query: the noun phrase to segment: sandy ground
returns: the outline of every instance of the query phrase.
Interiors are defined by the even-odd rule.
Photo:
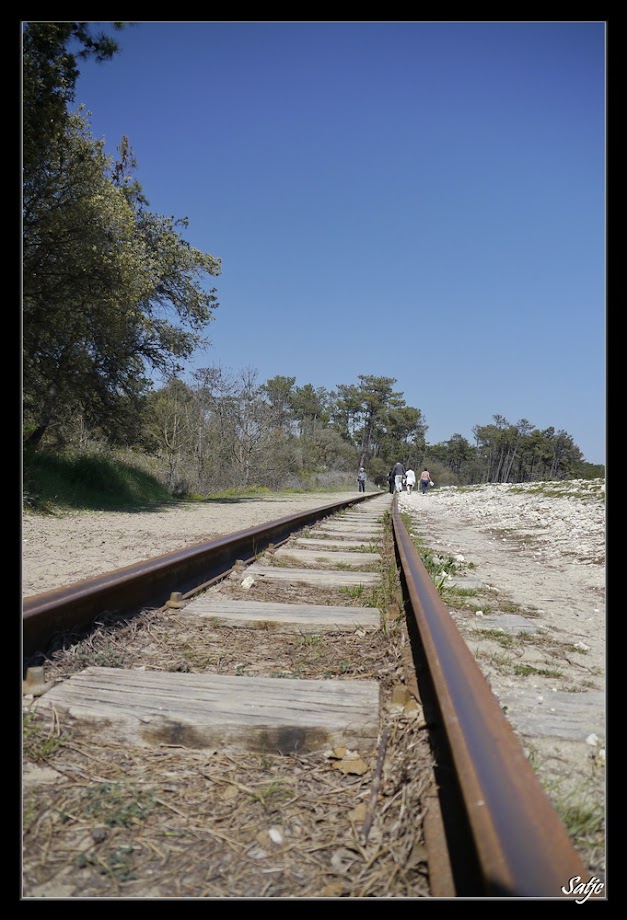
[[[314,493],[217,500],[204,503],[182,503],[157,511],[127,513],[95,512],[65,513],[50,516],[28,513],[24,515],[22,533],[22,593],[24,597],[41,593],[157,556],[276,520],[286,516],[355,497],[356,492],[340,493]]]

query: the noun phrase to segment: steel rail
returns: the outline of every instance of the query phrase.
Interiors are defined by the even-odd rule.
[[[585,879],[588,874],[531,766],[518,739],[432,582],[402,521],[395,496],[392,513],[393,530],[408,612],[414,617],[441,720],[440,728],[445,735],[473,848],[473,868],[466,875],[477,888],[472,894],[480,896],[565,898],[570,879]]]
[[[364,494],[289,516],[211,541],[202,543],[127,566],[105,574],[23,599],[22,608],[22,650],[24,659],[44,652],[55,635],[64,631],[86,628],[105,613],[127,614],[140,608],[164,605],[172,593],[189,592],[231,570],[234,558],[247,559],[286,539],[291,533],[347,508],[381,495],[377,492]]]

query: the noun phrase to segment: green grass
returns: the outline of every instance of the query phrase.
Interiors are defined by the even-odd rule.
[[[115,782],[108,782],[99,784],[86,790],[85,794],[86,800],[85,812],[94,819],[110,827],[129,827],[136,824],[154,808],[154,796],[149,792],[134,789]]]
[[[249,501],[259,497],[304,494],[313,491],[331,495],[346,491],[346,487],[305,489],[287,489],[279,491],[253,484],[246,487],[227,488],[207,495],[191,494],[174,496],[155,474],[142,467],[140,457],[136,463],[123,460],[113,455],[96,454],[64,455],[42,450],[37,452],[25,451],[23,458],[23,506],[26,511],[44,514],[54,514],[73,510],[94,511],[132,511],[155,510],[180,502],[235,503]]]
[[[480,629],[481,638],[493,640],[504,648],[518,648],[523,643],[525,638],[523,634],[513,635],[494,628]]]
[[[24,455],[23,472],[23,502],[25,508],[42,513],[76,509],[97,511],[138,510],[174,503],[174,499],[163,485],[152,475],[131,465],[96,456],[61,457],[44,452]]]
[[[36,719],[33,713],[26,713],[23,718],[22,733],[23,749],[25,758],[35,762],[45,762],[57,751],[62,748],[68,739],[67,735],[58,733],[53,727],[46,729],[41,722]]]
[[[541,668],[537,668],[531,665],[521,664],[515,664],[512,669],[513,673],[518,676],[525,676],[538,675],[558,679],[562,677],[562,673],[559,669]]]
[[[478,592],[473,589],[461,589],[447,586],[447,575],[452,576],[467,568],[475,568],[474,564],[464,563],[460,564],[454,557],[434,551],[425,544],[421,536],[415,532],[412,517],[405,513],[401,513],[401,519],[414,545],[429,576],[435,585],[436,589],[442,598],[449,598],[449,603],[454,597],[467,596],[476,596]]]

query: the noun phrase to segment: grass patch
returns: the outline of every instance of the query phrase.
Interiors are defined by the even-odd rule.
[[[490,653],[478,650],[474,653],[477,660],[484,659],[498,670],[505,672],[509,672],[513,663],[513,658],[498,652],[494,652]]]
[[[338,589],[340,593],[352,598],[359,599],[363,598],[366,590],[364,585],[356,585],[354,586],[341,587]]]
[[[477,596],[479,592],[475,589],[464,589],[453,587],[447,587],[447,577],[457,575],[466,569],[475,569],[474,563],[461,563],[451,555],[438,553],[426,545],[420,535],[413,530],[413,522],[411,516],[406,513],[401,513],[401,519],[424,566],[436,589],[444,601],[451,604],[457,598],[465,596]]]
[[[531,665],[523,664],[516,664],[513,668],[513,673],[517,676],[525,676],[538,675],[558,679],[563,676],[562,672],[556,669],[542,668],[537,668]]]
[[[299,638],[300,644],[305,647],[310,647],[318,649],[322,647],[323,642],[321,636],[317,634],[301,634]]]
[[[151,812],[155,804],[152,793],[127,787],[119,783],[110,782],[99,784],[86,790],[85,796],[86,800],[85,813],[99,822],[111,827],[129,827],[138,823]]]
[[[566,795],[561,795],[553,789],[552,802],[558,816],[574,845],[585,857],[588,864],[592,865],[596,863],[603,864],[605,848],[605,809],[602,804],[590,801],[590,797],[585,790],[575,790]],[[546,790],[551,796],[551,789]]]
[[[601,808],[577,802],[557,802],[558,813],[564,825],[570,836],[580,843],[588,843],[602,835],[604,831],[604,813]]]
[[[481,637],[495,641],[504,648],[517,648],[523,643],[525,636],[521,634],[513,635],[502,632],[501,630],[490,628],[491,629],[481,630]]]
[[[44,727],[43,723],[35,717],[34,713],[26,713],[23,718],[22,731],[23,750],[25,760],[40,762],[48,761],[52,755],[62,748],[69,739],[67,735],[59,733],[58,728],[52,725],[48,728]]]
[[[293,790],[285,785],[285,782],[275,781],[269,782],[259,789],[252,792],[252,798],[260,803],[266,810],[271,811],[277,810],[275,806],[279,804],[283,799],[290,798],[293,794]]]
[[[95,852],[81,852],[76,859],[77,868],[82,869],[88,866],[94,866],[104,875],[108,875],[120,882],[130,881],[137,878],[134,863],[134,854],[135,848],[131,845],[125,845],[117,848],[109,855],[107,861],[103,862]]]
[[[25,453],[23,467],[23,502],[25,509],[40,513],[51,514],[58,510],[89,510],[124,511],[143,510],[173,503],[174,499],[164,486],[151,474],[127,463],[115,461],[98,456],[63,457],[44,452]]]

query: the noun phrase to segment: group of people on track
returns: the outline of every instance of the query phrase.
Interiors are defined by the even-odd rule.
[[[417,483],[416,475],[413,469],[409,468],[407,470],[399,460],[393,466],[388,475],[389,489],[390,493],[401,492],[405,489],[410,495]],[[422,494],[425,494],[433,483],[428,469],[425,467],[419,477],[418,481]],[[358,485],[358,489],[361,493],[365,491],[366,474],[364,467],[360,467],[357,478]]]
[[[390,493],[399,492],[406,490],[410,495],[417,483],[415,472],[411,468],[405,469],[404,465],[399,461],[393,466],[388,475],[389,487]],[[418,481],[422,494],[426,493],[429,487],[433,485],[430,474],[426,466],[420,475]]]

